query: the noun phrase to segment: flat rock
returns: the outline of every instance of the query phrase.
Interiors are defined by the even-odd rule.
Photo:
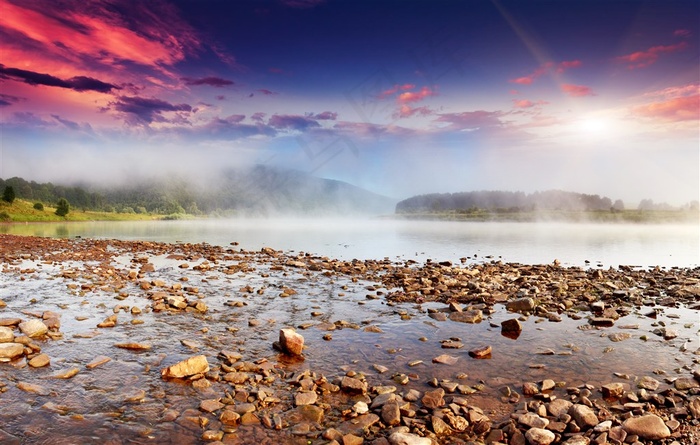
[[[17,388],[23,391],[39,395],[45,396],[50,394],[50,390],[42,386],[25,382],[17,382]]]
[[[152,345],[148,343],[126,342],[128,343],[118,343],[113,346],[123,349],[132,350],[150,350],[152,347]]]
[[[7,361],[15,358],[20,356],[24,354],[24,345],[17,343],[0,343],[0,360],[4,360]]]
[[[164,368],[161,372],[161,376],[164,378],[180,378],[208,372],[210,368],[205,355],[197,355],[189,358],[167,368]]]
[[[445,394],[444,389],[440,388],[430,391],[426,391],[424,395],[421,400],[424,406],[430,409],[434,409],[442,406],[446,403],[443,398]]]
[[[445,354],[439,356],[432,359],[432,362],[441,364],[454,365],[459,360],[458,357],[452,356]]]
[[[484,359],[491,358],[492,349],[491,346],[484,346],[479,348],[473,349],[469,351],[469,355],[474,358],[480,359]]]
[[[566,414],[570,409],[573,405],[573,403],[567,400],[559,398],[551,402],[547,406],[547,411],[554,417],[559,418],[562,414]]]
[[[469,311],[457,312],[453,312],[449,315],[449,319],[456,322],[469,323],[480,323],[483,319],[483,314],[481,310],[467,310]]]
[[[590,319],[590,323],[594,326],[605,327],[610,327],[614,325],[615,320],[611,318],[599,317],[595,317]]]
[[[601,391],[603,395],[603,397],[608,398],[620,398],[624,393],[624,387],[622,383],[609,383],[601,387]]]
[[[19,324],[19,328],[22,333],[27,336],[31,338],[37,338],[42,336],[48,333],[48,328],[43,321],[35,319],[30,320],[26,321]]]
[[[104,356],[99,356],[95,358],[92,361],[87,364],[86,363],[86,368],[91,369],[93,369],[104,364],[108,363],[112,359],[110,357]]]
[[[648,414],[638,417],[632,417],[624,421],[622,425],[625,432],[629,435],[636,435],[643,439],[652,440],[664,439],[672,434],[661,418],[653,414]]]
[[[312,405],[316,403],[318,396],[315,391],[303,391],[295,393],[295,405],[297,406],[308,405]]]
[[[390,445],[431,445],[432,443],[430,438],[423,437],[409,433],[395,432],[390,435],[388,439]]]
[[[0,326],[0,343],[9,343],[14,341],[14,333],[13,329],[10,328],[5,326]]]
[[[340,386],[343,391],[350,393],[357,393],[362,394],[366,393],[367,389],[367,384],[360,380],[352,377],[344,376],[341,381]]]
[[[43,354],[39,354],[34,357],[28,362],[29,366],[36,368],[42,367],[46,366],[50,364],[50,360],[49,355],[41,353]]]

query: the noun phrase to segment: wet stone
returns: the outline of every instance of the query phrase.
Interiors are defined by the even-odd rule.
[[[469,351],[469,355],[474,358],[481,359],[486,359],[491,357],[492,350],[491,346],[484,346],[479,348],[473,349]]]
[[[160,375],[164,378],[180,378],[208,372],[210,368],[205,355],[199,355],[197,356],[191,357],[162,370]]]
[[[5,360],[7,361],[23,355],[24,353],[24,345],[17,343],[0,343],[0,360]]]
[[[457,312],[453,312],[449,315],[449,319],[452,321],[464,323],[480,323],[483,319],[483,314],[481,310],[467,310],[469,311]]]
[[[43,353],[37,355],[28,361],[29,366],[36,368],[44,367],[49,365],[50,363],[50,359],[48,355]]]
[[[27,336],[31,338],[37,338],[42,336],[48,333],[48,327],[40,320],[32,319],[19,324],[19,328],[22,333]]]

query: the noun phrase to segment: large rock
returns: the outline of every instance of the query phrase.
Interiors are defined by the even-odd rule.
[[[389,441],[390,445],[432,445],[431,439],[425,437],[421,437],[414,434],[407,433],[395,432],[389,436]]]
[[[33,319],[18,324],[20,329],[23,334],[31,338],[37,338],[47,334],[48,328],[41,320]]]
[[[7,361],[22,355],[24,354],[24,345],[17,343],[0,343],[0,361]]]
[[[600,422],[593,410],[587,406],[582,404],[577,404],[570,407],[569,413],[576,422],[577,425],[582,429],[586,429],[591,428],[595,426]]]
[[[539,428],[531,428],[526,432],[525,436],[529,444],[534,445],[549,445],[554,441],[556,437],[554,433],[548,430]]]
[[[520,298],[511,301],[506,304],[506,309],[510,311],[517,312],[532,311],[535,307],[535,299],[528,297]]]
[[[426,391],[422,399],[422,402],[425,407],[431,409],[439,408],[445,404],[444,398],[445,392],[442,388],[438,388],[438,389],[430,391]]]
[[[279,345],[281,350],[289,354],[294,355],[301,355],[303,350],[304,340],[303,336],[297,333],[296,333],[294,329],[287,328],[285,329],[281,329],[279,335]]]
[[[652,440],[664,439],[672,434],[661,418],[653,414],[648,414],[640,417],[632,417],[624,421],[622,425],[625,432],[629,435],[636,435],[643,439]]]
[[[467,310],[469,311],[457,312],[452,312],[449,317],[449,319],[456,322],[469,323],[480,323],[483,319],[483,312],[480,310]]]
[[[513,318],[505,321],[501,322],[501,328],[502,332],[507,333],[520,333],[522,330],[522,326],[518,319]]]
[[[160,375],[164,378],[181,378],[208,372],[210,369],[206,356],[202,355],[194,356],[162,370]]]
[[[573,405],[573,403],[569,401],[564,399],[558,398],[551,402],[547,406],[547,410],[553,417],[559,418],[563,414],[567,414],[570,409]]]
[[[0,326],[0,343],[9,343],[14,341],[14,333],[12,329],[4,326]]]

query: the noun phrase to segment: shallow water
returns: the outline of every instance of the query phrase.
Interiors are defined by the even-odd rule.
[[[422,261],[428,258],[453,261],[466,256],[472,261],[483,261],[485,257],[526,264],[549,264],[557,258],[563,265],[616,267],[620,265],[679,267],[695,267],[700,265],[700,224],[608,224],[586,223],[539,223],[419,221],[322,219],[318,220],[234,219],[223,220],[120,222],[100,222],[57,224],[17,224],[0,226],[0,231],[12,234],[58,237],[75,237],[201,243],[226,246],[234,240],[247,250],[257,250],[264,246],[285,250],[304,251],[332,258],[351,259],[409,258]]]
[[[617,321],[611,329],[588,329],[588,319],[575,320],[566,316],[558,323],[532,316],[523,321],[523,334],[515,340],[500,335],[500,322],[520,315],[509,313],[500,304],[482,323],[472,324],[433,320],[426,309],[445,307],[437,303],[388,305],[377,293],[387,289],[367,290],[372,283],[347,277],[287,269],[272,270],[269,261],[252,254],[248,259],[256,270],[229,275],[221,272],[231,262],[219,262],[216,268],[205,272],[178,268],[183,261],[161,255],[150,258],[157,271],[145,274],[147,279],[161,279],[171,286],[185,276],[210,308],[206,314],[150,312],[135,316],[120,310],[115,328],[95,328],[96,324],[113,314],[116,305],[146,309],[150,302],[134,283],[127,286],[128,298],[118,301],[113,289],[86,291],[68,289],[66,284],[94,282],[97,263],[68,262],[47,264],[34,260],[7,267],[0,277],[0,297],[7,305],[0,317],[28,318],[27,312],[38,313],[48,310],[61,314],[62,339],[36,341],[51,358],[51,367],[35,369],[18,364],[0,364],[0,382],[7,384],[7,391],[0,394],[0,428],[27,443],[200,443],[203,430],[193,419],[203,414],[197,409],[202,399],[220,398],[231,386],[221,381],[202,391],[180,382],[166,382],[160,378],[160,369],[196,354],[205,354],[213,366],[220,350],[234,350],[250,361],[265,359],[289,373],[307,368],[333,379],[351,370],[365,374],[370,385],[397,385],[402,392],[412,387],[425,392],[429,378],[447,379],[481,388],[467,398],[495,420],[506,418],[512,409],[500,392],[505,385],[519,392],[522,383],[550,378],[567,386],[623,381],[634,387],[635,377],[671,378],[688,372],[700,347],[698,311],[682,308],[660,308],[657,320],[643,316],[654,308],[646,307]],[[291,363],[271,347],[281,327],[301,327],[306,341],[305,361]],[[253,443],[267,438],[275,443],[292,439],[279,432],[255,426],[243,426],[226,437],[225,443]],[[661,321],[678,330],[680,336],[667,342],[651,332]],[[114,347],[115,342],[151,342],[151,351],[135,352]],[[134,255],[116,250],[111,266],[128,270]],[[19,391],[16,382],[36,383],[51,392],[47,396]],[[468,350],[487,345],[493,348],[492,358],[479,361],[468,356]],[[74,367],[81,371],[70,380],[51,379],[58,371]],[[455,365],[433,364],[431,359],[445,353],[459,358]],[[465,346],[460,349],[441,349],[439,341],[457,337]],[[102,354],[112,361],[89,370],[85,365]],[[271,393],[282,396],[286,387],[282,379],[268,386]],[[612,343],[607,335],[624,331],[633,335],[627,340]],[[56,277],[62,270],[82,270],[77,280]],[[390,380],[394,374],[409,374],[410,382],[403,387]],[[323,327],[342,320],[353,326],[326,332]],[[299,292],[283,299],[279,295],[284,286]],[[182,339],[197,343],[196,351],[182,345]],[[375,364],[390,368],[382,375],[372,368]],[[621,380],[612,373],[630,374],[632,380]],[[226,301],[246,302],[243,307],[231,307]],[[366,326],[377,326],[382,332],[365,332]],[[209,428],[217,429],[216,417],[211,416]],[[173,409],[174,421],[162,420]],[[191,268],[204,260],[187,260]],[[130,325],[132,319],[142,319],[144,324]],[[626,325],[638,325],[638,329],[621,329]],[[250,326],[250,320],[260,320],[259,326]],[[241,291],[249,285],[254,292]],[[347,409],[354,402],[344,400]],[[322,337],[330,332],[330,342]]]

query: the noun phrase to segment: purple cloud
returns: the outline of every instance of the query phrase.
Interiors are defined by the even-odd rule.
[[[259,89],[255,91],[262,93],[262,94],[266,95],[274,95],[279,94],[279,93],[271,91],[272,90],[264,89]]]
[[[187,104],[172,104],[161,99],[120,96],[117,100],[109,104],[111,108],[126,115],[126,121],[131,124],[149,124],[153,122],[167,122],[168,120],[162,116],[162,112],[192,112],[192,107]]]
[[[84,91],[94,91],[104,93],[110,93],[113,89],[117,90],[122,89],[115,85],[103,82],[93,78],[82,76],[77,76],[66,80],[47,74],[14,68],[7,67],[0,63],[0,78],[16,80],[21,81],[30,85],[40,85],[71,89],[81,92]]]
[[[15,103],[17,103],[25,99],[23,98],[7,94],[0,94],[0,106],[9,106]]]
[[[306,116],[294,115],[274,115],[269,119],[268,124],[275,129],[286,129],[291,130],[304,131],[310,128],[320,127],[320,124],[315,120]]]
[[[325,111],[314,115],[309,116],[317,120],[336,120],[338,116],[338,113],[329,111]]]
[[[180,79],[186,83],[184,84],[191,86],[195,86],[206,85],[218,88],[229,86],[234,84],[233,81],[217,77],[192,78],[188,77],[184,77]]]

